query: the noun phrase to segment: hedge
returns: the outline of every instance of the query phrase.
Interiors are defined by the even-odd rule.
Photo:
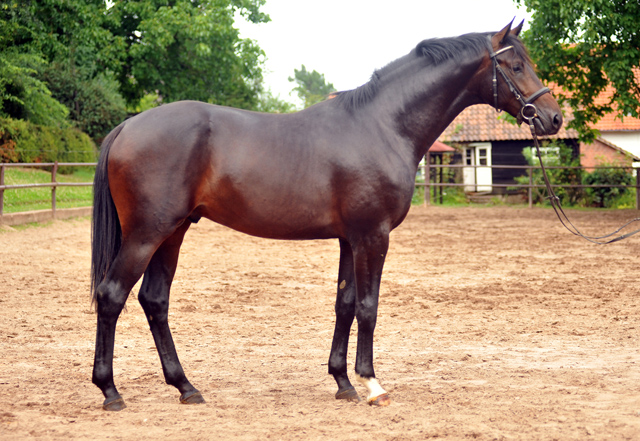
[[[86,134],[74,128],[62,128],[37,125],[27,121],[4,118],[0,118],[0,162],[22,162],[26,163],[59,162],[94,162],[97,157],[97,148],[91,138]]]

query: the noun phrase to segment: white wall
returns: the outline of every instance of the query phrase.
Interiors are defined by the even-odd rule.
[[[626,132],[622,131],[620,132],[601,132],[600,136],[609,142],[639,157],[640,157],[640,131],[628,131]]]

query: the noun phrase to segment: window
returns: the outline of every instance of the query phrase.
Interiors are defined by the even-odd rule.
[[[485,166],[489,165],[488,164],[487,153],[487,149],[485,148],[482,148],[478,149],[478,165]]]
[[[468,147],[465,151],[465,164],[469,166],[475,165],[473,163],[473,149],[469,148]]]

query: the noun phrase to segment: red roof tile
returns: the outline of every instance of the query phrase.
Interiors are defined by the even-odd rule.
[[[455,150],[454,148],[447,145],[439,141],[435,141],[429,149],[430,154],[431,153],[441,153],[454,152]]]
[[[476,105],[465,109],[450,125],[438,139],[444,142],[469,142],[515,140],[526,140],[531,139],[531,133],[526,124],[517,126],[501,119],[499,114],[489,105]],[[614,112],[603,116],[593,127],[602,132],[613,131],[640,131],[640,118],[634,118],[630,116],[621,117],[619,113]],[[572,110],[566,105],[564,109],[565,121],[559,133],[549,138],[564,139],[573,139],[579,137],[575,130],[566,128],[568,122],[572,117]],[[609,104],[615,89],[610,85],[596,100],[596,104]],[[640,83],[640,69],[634,69],[639,85]],[[557,86],[550,84],[550,88],[559,92]]]
[[[634,118],[630,116],[623,116],[618,112],[614,112],[605,115],[593,126],[600,131],[640,131],[640,118]],[[601,105],[610,104],[615,90],[612,86],[608,86],[603,93],[602,93],[596,98],[595,103]],[[640,68],[633,69],[638,84],[640,87]],[[613,108],[615,109],[618,107],[613,104]]]
[[[447,128],[438,139],[443,142],[467,142],[490,141],[523,140],[527,140],[531,139],[531,133],[529,127],[525,124],[518,126],[506,121],[490,105],[474,105],[464,110]],[[567,130],[564,124],[559,133],[550,138],[569,139],[573,139],[578,137],[576,130]]]

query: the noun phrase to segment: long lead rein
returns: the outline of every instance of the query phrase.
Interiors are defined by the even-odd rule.
[[[535,106],[531,104],[527,104],[521,111],[523,119],[527,121],[533,138],[536,151],[540,164],[546,188],[547,188],[549,201],[562,225],[571,233],[595,244],[602,245],[620,241],[640,232],[640,229],[629,232],[605,241],[601,240],[615,235],[632,223],[640,221],[640,218],[636,218],[629,221],[611,233],[601,236],[588,236],[582,233],[570,220],[562,208],[558,197],[553,190],[548,177],[542,158],[540,151],[539,144],[533,121],[538,116]],[[525,110],[530,105],[534,112],[532,116],[525,115]]]
[[[494,101],[494,106],[499,113],[501,111],[498,102],[498,92],[497,73],[500,73],[511,91],[515,96],[517,100],[521,103],[522,107],[520,112],[523,120],[528,124],[533,138],[548,194],[548,198],[558,218],[563,226],[571,233],[595,244],[602,245],[620,241],[640,232],[640,229],[627,233],[621,235],[605,241],[601,240],[615,235],[632,223],[640,221],[640,218],[633,219],[623,225],[611,233],[601,236],[594,237],[585,235],[571,222],[562,208],[559,199],[553,190],[548,177],[541,155],[537,135],[535,131],[534,120],[538,118],[537,109],[533,102],[538,98],[546,93],[550,93],[550,88],[544,87],[525,99],[515,84],[512,82],[498,63],[497,56],[502,53],[514,49],[513,46],[508,46],[494,52],[489,37],[489,52],[493,67],[493,81],[492,81]]]

